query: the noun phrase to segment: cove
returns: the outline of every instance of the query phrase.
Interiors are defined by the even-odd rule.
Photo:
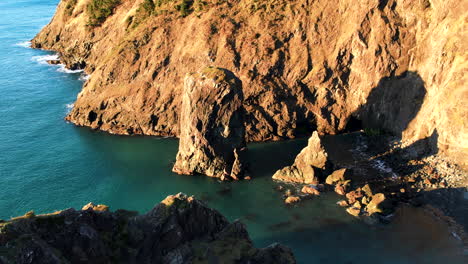
[[[78,208],[91,201],[108,205],[114,210],[120,208],[145,212],[168,195],[183,192],[203,200],[210,206],[217,209],[231,220],[239,218],[245,223],[256,246],[265,246],[273,242],[279,242],[292,248],[299,263],[463,263],[458,242],[447,230],[445,226],[430,217],[422,210],[408,207],[399,210],[391,224],[384,226],[369,226],[353,218],[335,204],[340,199],[334,194],[324,194],[319,198],[307,201],[297,206],[285,206],[270,177],[278,169],[291,163],[297,153],[306,144],[306,140],[256,144],[249,144],[252,181],[225,184],[206,177],[179,176],[171,172],[178,143],[176,139],[148,137],[130,137],[116,136],[77,127],[67,123],[63,119],[81,88],[83,76],[79,72],[68,73],[59,66],[48,66],[43,61],[54,53],[27,48],[27,42],[51,19],[58,0],[27,0],[19,1],[7,0],[0,2],[0,218],[7,219],[33,210],[37,213],[44,213],[71,207]]]

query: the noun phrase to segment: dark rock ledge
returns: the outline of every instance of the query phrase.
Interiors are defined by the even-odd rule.
[[[142,215],[126,210],[109,211],[107,206],[88,204],[81,210],[69,209],[45,215],[34,215],[33,211],[23,216],[0,222],[0,263],[171,263],[175,264],[200,263],[296,263],[290,248],[277,244],[261,249],[254,247],[243,224],[237,221],[231,223],[217,211],[207,207],[200,201],[182,194],[169,196],[147,213]]]

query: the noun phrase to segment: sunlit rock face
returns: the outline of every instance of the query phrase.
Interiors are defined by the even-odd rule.
[[[179,149],[173,171],[182,174],[202,174],[212,177],[238,179],[243,176],[245,166],[242,157],[246,147],[245,136],[244,116],[242,86],[240,80],[230,72],[224,69],[210,67],[202,70],[198,73],[191,74],[186,77],[182,101],[180,123],[180,138]]]
[[[169,3],[156,8],[154,15],[143,16],[138,10],[143,1],[120,1],[98,27],[89,27],[88,0],[79,0],[72,7],[68,1],[62,1],[53,20],[32,41],[33,47],[60,51],[62,61],[71,68],[83,68],[90,76],[67,119],[76,124],[119,134],[137,134],[171,136],[180,136],[180,114],[182,105],[185,75],[207,66],[214,66],[229,70],[241,80],[244,97],[246,141],[280,140],[309,134],[316,129],[321,134],[333,134],[344,130],[352,116],[360,120],[364,125],[398,134],[408,144],[429,138],[431,147],[462,165],[467,165],[466,153],[468,146],[466,116],[468,56],[465,31],[468,14],[460,1],[366,0],[342,0],[330,5],[328,0],[275,1],[262,4],[252,4],[252,0],[209,2],[201,8],[193,4],[182,14]]]
[[[319,180],[316,173],[326,169],[328,155],[325,150],[320,138],[317,132],[314,132],[308,141],[308,145],[298,154],[293,164],[282,169],[277,171],[273,176],[273,179],[282,181],[295,183],[316,184],[320,181]]]

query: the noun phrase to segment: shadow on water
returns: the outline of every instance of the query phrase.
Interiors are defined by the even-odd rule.
[[[249,150],[247,156],[249,163],[249,169],[254,177],[270,177],[278,170],[293,163],[296,156],[307,144],[307,139],[296,139],[280,142],[256,143],[252,143],[248,145]]]
[[[460,249],[460,242],[453,238],[445,223],[433,217],[423,209],[406,206],[398,208],[391,224],[383,226],[369,226],[357,220],[349,221],[341,221],[333,217],[328,220],[324,216],[320,222],[309,221],[293,222],[285,232],[272,232],[270,236],[261,238],[259,242],[264,244],[273,241],[279,241],[293,248],[299,263],[353,263],[357,264],[378,263],[386,264],[395,263],[424,263],[429,264],[448,263],[459,264],[464,263],[463,253]]]

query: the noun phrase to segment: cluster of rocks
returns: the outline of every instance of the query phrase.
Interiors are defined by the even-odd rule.
[[[147,213],[143,215],[124,210],[110,212],[107,206],[88,204],[81,210],[69,209],[46,215],[36,215],[31,212],[23,216],[0,222],[0,263],[148,263],[276,263],[280,264],[295,263],[294,255],[289,248],[276,244],[260,249],[255,248],[243,224],[237,221],[231,223],[218,212],[205,206],[202,202],[182,194],[167,197],[167,198]]]
[[[335,192],[338,194],[346,197],[346,200],[340,200],[337,204],[343,207],[347,207],[346,211],[350,214],[354,216],[359,216],[363,215],[370,216],[376,213],[383,213],[383,208],[381,208],[382,204],[385,200],[385,195],[382,193],[373,193],[368,183],[362,187],[359,187],[353,190],[349,190],[351,186],[351,180],[345,178],[346,173],[346,169],[341,169],[336,171],[326,178],[326,183],[335,186]]]
[[[351,188],[355,185],[349,175],[349,170],[345,168],[335,170],[330,173],[332,166],[328,160],[328,155],[322,142],[317,132],[314,132],[309,139],[308,144],[298,155],[292,165],[279,170],[273,175],[273,179],[280,181],[298,185],[300,191],[295,195],[291,189],[286,189],[284,195],[286,204],[291,204],[296,203],[304,199],[319,196],[321,192],[333,190],[338,194],[346,197],[346,200],[342,200],[337,203],[341,206],[347,207],[346,211],[354,216],[370,216],[376,213],[383,213],[382,205],[386,199],[384,193],[373,193],[369,184],[359,187]],[[285,187],[278,187],[282,191]]]

